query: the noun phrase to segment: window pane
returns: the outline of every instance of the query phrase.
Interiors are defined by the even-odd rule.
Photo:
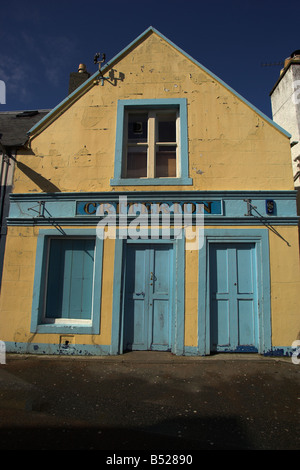
[[[52,239],[50,243],[46,300],[46,310],[45,314],[46,318],[85,319],[91,319],[94,260],[94,253],[95,241],[92,239]]]
[[[128,116],[128,141],[131,142],[147,142],[147,136],[148,118],[148,114],[146,113],[137,113],[133,114],[131,112]]]
[[[176,142],[176,115],[175,113],[173,114],[169,114],[165,115],[163,114],[158,116],[158,131],[157,142]]]
[[[126,177],[129,178],[147,177],[147,149],[146,145],[141,147],[129,147],[127,155],[127,168]]]
[[[155,177],[176,177],[176,149],[173,145],[173,150],[170,149],[171,145],[167,147],[171,150],[164,150],[163,151],[164,147],[160,145],[159,150],[156,154],[156,168]]]

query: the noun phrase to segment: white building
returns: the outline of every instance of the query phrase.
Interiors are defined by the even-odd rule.
[[[284,61],[284,68],[280,71],[280,76],[270,93],[273,119],[277,123],[291,134],[291,153],[293,169],[295,189],[300,189],[300,50],[296,50]]]

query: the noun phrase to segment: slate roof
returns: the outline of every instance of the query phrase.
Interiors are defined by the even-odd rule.
[[[34,110],[32,111],[14,111],[0,112],[0,140],[1,144],[5,147],[18,147],[23,146],[28,139],[27,132],[36,124],[47,115],[50,110]]]

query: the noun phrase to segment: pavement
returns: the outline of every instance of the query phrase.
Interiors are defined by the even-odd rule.
[[[295,364],[291,358],[269,357],[247,354],[224,354],[206,357],[177,357],[170,353],[148,352],[132,352],[119,356],[97,357],[49,356],[7,354],[5,364],[0,364],[0,450],[102,450],[110,454],[146,451],[151,452],[193,452],[207,450],[299,450],[300,364]]]

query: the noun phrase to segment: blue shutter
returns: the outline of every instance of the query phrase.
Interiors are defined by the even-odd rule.
[[[51,318],[80,319],[91,319],[93,282],[95,239],[73,239],[50,239],[47,286],[45,318]]]

